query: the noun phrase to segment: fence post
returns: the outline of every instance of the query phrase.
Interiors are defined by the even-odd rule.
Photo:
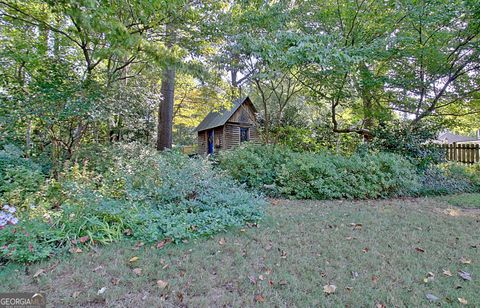
[[[453,142],[453,159],[452,159],[453,161],[457,161],[457,146],[456,142]]]

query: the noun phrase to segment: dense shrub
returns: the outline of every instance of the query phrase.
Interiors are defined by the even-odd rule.
[[[58,181],[48,181],[38,191],[31,206],[18,214],[19,222],[16,226],[10,225],[0,230],[0,240],[3,246],[0,251],[0,259],[24,262],[36,261],[62,250],[80,245],[112,242],[126,236],[148,243],[159,241],[166,239],[174,241],[207,236],[234,226],[241,226],[248,222],[254,222],[261,218],[264,203],[263,199],[245,190],[224,173],[217,170],[213,170],[209,162],[201,158],[192,159],[174,152],[161,153],[136,145],[122,145],[106,150],[113,159],[112,163],[106,163],[99,160],[80,160],[61,175]]]
[[[433,165],[443,162],[445,159],[445,151],[429,141],[435,140],[441,128],[437,124],[433,123],[425,122],[415,126],[411,126],[409,122],[401,121],[395,121],[387,123],[382,123],[375,129],[373,142],[369,144],[369,148],[385,152],[398,154],[408,159],[420,169],[424,170]]]
[[[418,178],[415,167],[411,163],[397,155],[384,153],[347,156],[334,155],[325,153],[296,153],[280,147],[276,148],[252,145],[248,145],[238,150],[221,155],[219,159],[219,166],[228,171],[237,179],[251,187],[269,191],[273,183],[276,191],[285,196],[297,198],[327,199],[346,198],[372,198],[413,194],[418,187]]]
[[[0,152],[0,204],[11,203],[21,206],[32,194],[36,193],[45,180],[45,175],[41,172],[41,167],[29,160],[22,157],[23,153],[17,147],[10,145],[6,145]]]
[[[469,166],[453,163],[449,163],[436,166],[433,166],[421,172],[421,188],[419,192],[420,195],[443,195],[468,192],[480,192],[480,165]]]

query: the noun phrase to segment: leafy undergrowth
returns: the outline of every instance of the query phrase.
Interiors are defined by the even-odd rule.
[[[473,194],[468,194],[449,196],[444,198],[449,204],[462,208],[475,208],[480,209],[480,194],[478,193],[471,193]]]
[[[95,155],[90,152],[86,158],[79,157],[78,162],[67,168],[58,180],[43,178],[34,168],[18,169],[30,162],[11,152],[0,151],[0,163],[8,167],[0,170],[0,208],[0,262],[30,263],[52,257],[68,250],[77,252],[86,250],[87,245],[107,244],[128,238],[152,244],[174,242],[207,236],[258,221],[263,215],[265,201],[262,197],[245,190],[226,174],[213,169],[209,161],[201,158],[193,159],[175,152],[165,152],[160,154],[155,150],[136,144],[119,144],[114,147],[104,148]]]
[[[252,226],[208,239],[191,240],[177,245],[167,244],[161,248],[136,242],[122,242],[30,266],[10,264],[0,268],[1,291],[26,290],[47,292],[48,301],[56,306],[193,306],[251,306],[257,304],[268,306],[387,306],[426,306],[430,304],[427,296],[442,305],[460,305],[459,298],[472,306],[480,306],[480,253],[479,216],[475,213],[459,216],[452,216],[437,210],[452,208],[445,200],[438,198],[365,201],[293,201],[273,200],[268,210],[268,218],[258,227]],[[460,270],[463,276],[472,280],[466,280],[459,275]]]

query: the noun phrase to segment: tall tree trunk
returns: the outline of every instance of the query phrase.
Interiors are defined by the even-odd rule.
[[[174,107],[174,99],[175,77],[176,72],[174,65],[171,65],[164,70],[162,78],[161,87],[162,100],[159,106],[157,132],[157,142],[156,146],[157,150],[162,150],[172,148],[173,111]],[[175,35],[174,30],[171,24],[167,24],[166,28],[167,40],[167,45],[170,49],[174,46]]]

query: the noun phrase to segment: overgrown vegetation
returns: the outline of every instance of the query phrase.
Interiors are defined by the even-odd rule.
[[[175,152],[157,153],[140,145],[130,144],[103,149],[104,154],[115,159],[104,162],[100,156],[96,161],[80,160],[73,164],[56,180],[42,178],[35,165],[17,156],[20,152],[2,152],[4,160],[9,159],[1,189],[3,193],[1,202],[17,207],[18,223],[6,225],[0,232],[0,259],[24,262],[36,261],[67,249],[74,251],[87,244],[103,244],[119,240],[125,236],[148,243],[164,241],[177,241],[211,235],[228,228],[258,221],[262,215],[263,200],[241,188],[225,174],[213,171],[209,162],[201,158],[191,159]],[[17,173],[22,177],[9,176],[10,171],[25,167],[28,172]]]
[[[439,166],[432,164],[420,167],[412,163],[408,156],[391,153],[378,153],[366,151],[348,156],[331,154],[327,152],[314,153],[310,152],[294,152],[285,147],[262,146],[250,144],[232,152],[223,153],[219,158],[219,166],[227,171],[236,179],[254,189],[259,189],[271,195],[281,195],[292,198],[307,199],[372,198],[401,196],[436,195],[480,191],[479,179],[480,173],[477,167],[469,167],[457,164],[446,164]]]

